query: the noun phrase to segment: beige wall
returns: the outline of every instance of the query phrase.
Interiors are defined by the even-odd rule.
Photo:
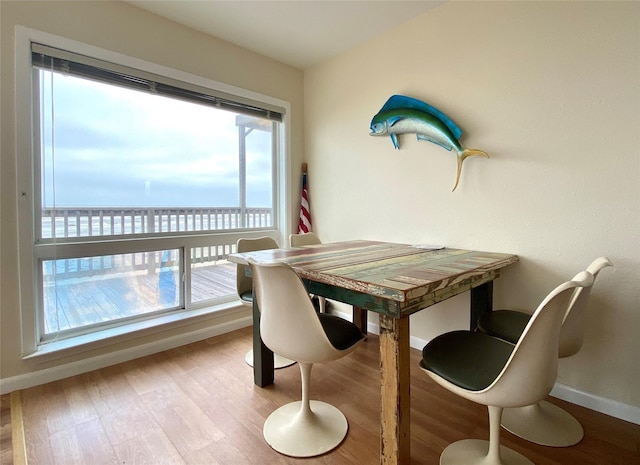
[[[298,168],[292,170],[291,185],[299,186],[299,168],[302,156],[303,72],[204,34],[185,28],[122,2],[25,2],[0,1],[1,37],[1,145],[0,186],[2,190],[1,205],[0,294],[0,376],[5,381],[9,378],[23,380],[27,374],[49,369],[46,375],[37,377],[40,381],[64,372],[54,369],[65,364],[75,366],[70,372],[93,368],[93,362],[103,363],[125,357],[144,346],[146,352],[160,347],[167,341],[179,341],[186,333],[206,334],[209,327],[232,325],[232,318],[247,317],[248,312],[228,318],[203,318],[179,328],[165,328],[163,332],[143,331],[137,339],[91,350],[85,353],[45,363],[24,362],[20,356],[20,334],[16,213],[16,179],[14,81],[14,27],[18,25],[68,38],[105,49],[290,102],[291,106],[291,166]],[[297,212],[298,199],[294,196],[290,200],[291,211]]]
[[[357,238],[439,243],[449,246],[518,253],[522,261],[504,273],[496,285],[496,304],[526,309],[534,307],[556,283],[574,274],[598,255],[609,255],[617,267],[603,271],[593,291],[584,350],[561,363],[560,381],[579,390],[640,407],[639,283],[640,279],[640,5],[636,3],[518,2],[453,2],[439,7],[389,33],[304,73],[305,159],[309,162],[311,198],[315,227],[324,241]],[[46,364],[34,365],[20,360],[17,259],[13,42],[14,25],[23,25],[289,101],[292,109],[292,182],[295,187],[303,151],[303,72],[170,22],[120,2],[7,2],[0,1],[1,88],[0,239],[0,376],[4,379],[115,351],[120,353],[224,322],[208,320]],[[368,137],[369,120],[393,93],[412,95],[443,109],[463,128],[462,144],[486,150],[492,158],[467,160],[459,187],[453,194],[455,156],[436,146],[404,135],[399,152],[394,150],[389,139]],[[412,318],[412,335],[422,340],[467,324],[467,299],[464,295]],[[298,207],[295,196],[289,200],[293,212]]]
[[[517,253],[521,261],[496,281],[496,305],[532,310],[554,286],[587,266],[598,255],[610,256],[616,267],[602,272],[592,294],[584,348],[577,356],[561,361],[559,382],[579,390],[636,407],[640,405],[640,236],[640,4],[633,2],[448,2],[392,31],[305,72],[305,157],[309,164],[311,206],[316,230],[324,241],[364,238]],[[466,160],[459,188],[452,194],[455,172],[455,155],[429,142],[418,142],[413,135],[400,136],[401,150],[395,151],[389,139],[368,136],[369,123],[390,95],[406,94],[431,103],[449,115],[463,129],[462,145],[486,150],[491,159],[474,158]],[[468,296],[462,296],[411,317],[411,335],[426,341],[442,331],[468,326]]]

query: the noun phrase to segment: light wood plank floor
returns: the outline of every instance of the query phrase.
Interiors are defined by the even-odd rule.
[[[263,440],[262,427],[265,419],[276,407],[300,397],[300,377],[297,365],[277,371],[275,385],[264,389],[254,386],[251,369],[242,361],[251,344],[251,327],[154,355],[23,391],[22,396],[28,463],[32,465],[168,464],[222,465],[307,464],[373,465],[379,463],[379,372],[378,337],[372,334],[354,353],[338,361],[314,366],[312,374],[312,397],[337,405],[348,418],[350,428],[346,439],[337,449],[323,456],[309,459],[293,459],[274,452]],[[459,398],[433,383],[418,369],[419,351],[412,350],[411,385],[412,407],[411,433],[412,465],[438,464],[440,453],[447,444],[461,438],[488,438],[487,408]],[[503,431],[503,444],[519,451],[539,465],[579,464],[584,465],[631,465],[640,463],[640,426],[625,422],[554,399],[550,399],[576,416],[585,428],[586,438],[575,447],[558,449],[534,445]]]
[[[12,438],[11,423],[10,400],[10,394],[0,396],[0,464],[5,465],[13,465],[13,457]]]

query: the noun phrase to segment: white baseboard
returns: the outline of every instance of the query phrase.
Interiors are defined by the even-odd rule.
[[[640,425],[640,407],[638,407],[592,394],[561,383],[556,383],[550,395],[559,399],[620,419],[636,424]]]
[[[556,383],[550,394],[551,396],[625,421],[640,425],[640,407],[635,406],[599,396],[560,383]],[[410,338],[410,347],[416,349],[421,350],[429,341],[412,336]],[[368,331],[375,334],[379,334],[379,326],[374,324],[368,323]],[[346,319],[350,320],[352,316],[349,312],[335,312]]]
[[[219,335],[252,325],[252,319],[250,315],[235,320],[183,334],[155,341],[150,343],[105,354],[50,368],[3,379],[0,384],[0,394],[4,394],[18,390],[25,389],[105,367],[128,361]]]

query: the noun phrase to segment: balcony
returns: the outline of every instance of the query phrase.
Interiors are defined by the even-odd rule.
[[[186,264],[180,264],[180,249],[173,249],[73,258],[42,260],[43,286],[44,334],[54,337],[70,330],[87,329],[117,321],[118,323],[140,317],[184,309],[186,301],[189,306],[204,306],[235,298],[235,265],[227,261],[227,255],[235,251],[235,239],[228,243],[188,248]],[[43,209],[41,218],[43,243],[55,243],[56,239],[81,238],[112,239],[116,236],[131,237],[161,233],[231,232],[246,228],[253,229],[272,227],[272,213],[270,208],[226,208],[69,208]],[[185,266],[190,266],[189,282],[182,297],[180,292]]]

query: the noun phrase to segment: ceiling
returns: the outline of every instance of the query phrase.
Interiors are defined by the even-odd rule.
[[[276,0],[125,0],[129,3],[179,23],[300,69],[304,69],[321,62],[365,41],[383,33],[424,12],[441,4],[444,0],[297,0],[282,1]]]

